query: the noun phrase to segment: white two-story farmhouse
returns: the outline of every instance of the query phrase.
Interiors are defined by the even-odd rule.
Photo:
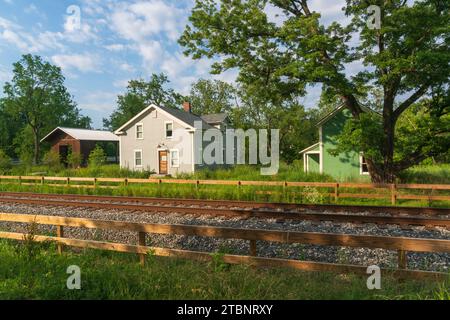
[[[200,122],[203,130],[211,129],[223,131],[227,128],[228,120],[226,114],[218,114],[199,116],[192,114],[190,103],[183,103],[183,110],[157,106],[152,104],[115,131],[120,140],[120,163],[121,167],[137,170],[152,170],[161,175],[176,175],[180,173],[192,173],[199,168],[207,166],[202,159],[195,159],[200,156],[194,150],[202,149],[201,142],[194,138],[195,124]]]

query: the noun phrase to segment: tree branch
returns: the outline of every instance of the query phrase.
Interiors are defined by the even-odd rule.
[[[393,114],[394,118],[394,120],[398,119],[398,118],[408,107],[419,99],[427,90],[429,86],[428,84],[424,84],[415,92],[395,109]]]

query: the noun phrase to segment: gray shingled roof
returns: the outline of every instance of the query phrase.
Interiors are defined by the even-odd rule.
[[[190,125],[194,127],[194,122],[197,121],[201,121],[202,123],[203,128],[206,129],[212,128],[208,123],[207,121],[196,115],[185,111],[180,109],[171,108],[167,107],[159,106],[160,108],[169,113],[173,116]]]
[[[201,116],[202,119],[206,122],[210,124],[216,124],[223,123],[227,118],[228,117],[226,113],[218,113],[216,114],[210,114]]]

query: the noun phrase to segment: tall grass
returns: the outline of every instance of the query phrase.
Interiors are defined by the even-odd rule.
[[[368,290],[366,286],[366,278],[350,274],[342,275],[327,273],[318,273],[302,272],[289,269],[256,269],[243,266],[232,266],[225,268],[219,268],[211,263],[203,263],[186,260],[148,256],[146,266],[140,266],[136,255],[101,251],[86,250],[77,255],[68,249],[61,255],[56,254],[56,246],[47,244],[30,260],[23,259],[20,250],[14,242],[0,241],[0,299],[442,299],[448,299],[448,281],[440,283],[426,281],[398,281],[387,275],[383,277],[381,290]],[[78,265],[81,270],[81,290],[70,290],[66,288],[67,277],[66,270],[69,265]]]
[[[249,165],[241,165],[225,168],[221,167],[214,169],[210,169],[206,168],[197,170],[194,174],[180,174],[175,177],[166,177],[169,178],[194,179],[235,180],[289,181],[322,182],[333,182],[337,180],[330,175],[315,173],[305,173],[303,169],[303,165],[299,160],[289,165],[281,161],[277,175],[261,175],[260,167]],[[47,166],[14,166],[5,174],[16,175],[29,175],[36,174],[48,176],[80,177],[143,178],[149,178],[154,172],[148,170],[138,171],[122,168],[118,165],[114,164],[100,166],[91,166],[86,168],[72,169],[58,167],[54,168]],[[399,182],[404,183],[440,183],[445,184],[450,183],[450,164],[440,164],[438,165],[424,165],[416,166],[404,171],[399,174]],[[358,177],[344,179],[347,182],[362,182]]]
[[[260,167],[248,165],[239,165],[228,168],[206,169],[201,169],[193,174],[182,174],[177,177],[187,179],[198,179],[227,180],[244,180],[257,181],[261,180],[266,181],[313,181],[320,182],[335,181],[332,177],[327,175],[316,173],[304,173],[303,166],[300,162],[295,162],[291,164],[287,164],[281,161],[277,175],[261,175]]]
[[[407,183],[411,183],[446,184],[450,184],[450,164],[440,164],[438,165],[422,165],[413,167],[402,172],[399,177],[401,182]]]
[[[129,169],[123,168],[116,164],[108,164],[110,165],[95,166],[91,166],[83,168],[74,169],[66,168],[58,168],[46,166],[14,166],[9,173],[11,175],[30,175],[37,174],[47,176],[70,177],[97,177],[120,178],[147,178],[153,173],[150,171],[134,171]]]

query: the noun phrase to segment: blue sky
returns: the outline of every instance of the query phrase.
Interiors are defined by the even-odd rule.
[[[215,78],[230,82],[234,81],[236,74],[235,69],[214,77],[209,74],[211,60],[192,60],[182,54],[183,48],[178,45],[177,40],[188,21],[189,13],[194,4],[193,0],[166,1],[158,0],[74,0],[70,1],[40,0],[31,1],[19,0],[0,0],[0,87],[11,78],[12,63],[19,60],[22,54],[30,53],[41,55],[45,59],[61,67],[66,78],[66,85],[83,113],[91,117],[95,128],[100,128],[102,124],[101,118],[109,116],[116,106],[117,95],[124,92],[128,79],[147,78],[153,73],[163,72],[167,74],[174,89],[182,93],[187,94],[192,83],[201,78]],[[324,22],[345,19],[340,10],[344,5],[344,1],[315,0],[310,3],[312,8],[322,13]],[[320,92],[318,88],[312,88],[303,102],[308,106],[315,106]],[[74,5],[80,8],[80,25],[69,8]],[[276,9],[267,7],[268,14],[276,23],[278,18]]]

